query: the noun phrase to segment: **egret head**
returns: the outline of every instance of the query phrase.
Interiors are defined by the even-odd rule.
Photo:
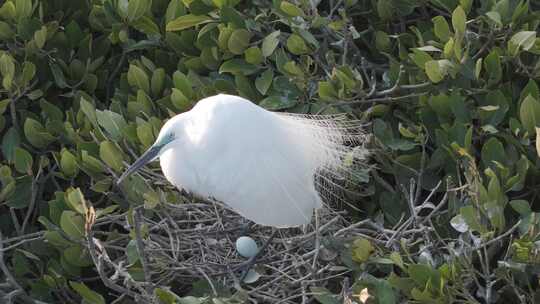
[[[178,129],[175,123],[175,118],[172,118],[162,127],[158,136],[156,140],[152,146],[137,159],[120,177],[117,182],[119,185],[126,177],[135,172],[146,164],[153,161],[158,159],[161,154],[166,150],[170,143],[174,142],[178,137]]]

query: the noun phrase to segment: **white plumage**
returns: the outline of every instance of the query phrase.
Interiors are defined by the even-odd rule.
[[[292,227],[309,223],[314,209],[322,207],[325,194],[317,192],[316,184],[321,171],[337,174],[342,167],[343,156],[352,149],[346,143],[357,139],[360,134],[356,124],[347,122],[344,116],[308,116],[270,112],[241,97],[221,94],[200,100],[190,111],[175,116],[165,123],[156,141],[161,168],[166,178],[174,185],[202,197],[214,198],[225,203],[244,217],[258,224],[279,227]]]

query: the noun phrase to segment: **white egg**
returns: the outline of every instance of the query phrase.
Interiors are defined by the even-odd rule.
[[[243,237],[239,237],[236,241],[236,249],[239,254],[244,257],[249,258],[253,257],[254,256],[258,253],[259,249],[255,241],[251,238],[246,236],[241,236]]]
[[[250,284],[256,282],[261,276],[259,273],[252,269],[250,269],[243,280],[244,283]]]

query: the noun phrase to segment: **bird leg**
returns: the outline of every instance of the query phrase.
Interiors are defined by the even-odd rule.
[[[254,266],[257,260],[263,253],[277,234],[278,230],[274,228],[272,228],[273,230],[271,235],[261,247],[259,251],[253,256],[251,257],[246,261],[240,264],[235,268],[238,269],[242,269],[243,271],[239,281],[243,281],[251,268]]]

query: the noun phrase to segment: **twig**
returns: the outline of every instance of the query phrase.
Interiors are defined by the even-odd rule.
[[[30,202],[28,206],[26,215],[23,221],[23,223],[21,229],[21,234],[25,232],[26,227],[35,208],[37,197],[38,190],[37,187],[38,186],[40,177],[42,173],[42,168],[43,167],[39,166],[38,172],[35,177],[32,181],[31,186],[31,197]]]
[[[19,130],[18,121],[17,123],[16,107],[15,103],[22,97],[24,96],[37,85],[38,81],[39,80],[35,80],[31,85],[25,88],[23,92],[16,96],[11,98],[10,107],[10,113],[12,120],[12,125],[18,130]]]
[[[390,88],[386,90],[381,91],[376,93],[375,96],[383,96],[391,94],[399,90],[405,70],[404,66],[402,65],[400,65],[398,76],[394,85]]]
[[[114,79],[120,70],[124,62],[126,56],[126,52],[127,51],[123,50],[120,58],[116,66],[110,75],[107,82],[106,91],[106,101],[110,100],[111,95],[111,91]]]
[[[12,207],[11,206],[9,210],[10,212],[11,218],[17,235],[21,236],[22,234],[20,224],[18,220],[17,215],[15,212],[15,209]]]
[[[139,298],[138,294],[134,292],[115,283],[108,278],[103,269],[103,259],[97,256],[96,246],[93,240],[93,232],[89,230],[87,237],[87,245],[89,249],[89,253],[96,267],[98,274],[105,285],[109,288],[121,294],[126,294],[131,297],[135,299]]]
[[[214,296],[218,296],[217,290],[216,290],[212,281],[204,271],[199,267],[197,267],[197,269],[204,277],[207,281],[211,288],[214,295]]]
[[[477,246],[472,248],[473,251],[481,249],[490,245],[498,241],[503,239],[514,232],[519,226],[521,223],[521,218],[520,220],[508,230],[504,233],[498,236],[497,237]]]
[[[2,242],[5,244],[18,241],[23,240],[30,238],[34,238],[41,237],[43,236],[45,232],[43,231],[38,231],[40,232],[36,232],[23,235],[7,239],[4,239]]]
[[[24,289],[19,284],[9,270],[5,263],[4,259],[3,240],[2,234],[0,231],[0,268],[2,271],[7,280],[18,292],[24,293]],[[15,295],[18,294],[17,292]]]
[[[137,250],[139,254],[143,270],[145,281],[148,283],[147,288],[148,293],[152,295],[151,280],[151,274],[148,267],[148,262],[145,250],[144,249],[144,245],[141,234],[141,220],[140,209],[136,208],[134,211],[134,223],[136,244]]]
[[[26,243],[35,241],[44,239],[43,238],[43,236],[38,236],[40,237],[31,238],[22,240],[14,244],[7,247],[0,248],[0,251],[5,252],[16,248]]]
[[[389,96],[385,97],[375,98],[362,99],[344,102],[330,104],[329,106],[333,106],[337,107],[344,106],[348,106],[361,104],[374,103],[391,103],[405,99],[413,98],[423,96],[428,94],[428,92],[423,92],[421,93],[416,93],[400,96],[393,97]]]

